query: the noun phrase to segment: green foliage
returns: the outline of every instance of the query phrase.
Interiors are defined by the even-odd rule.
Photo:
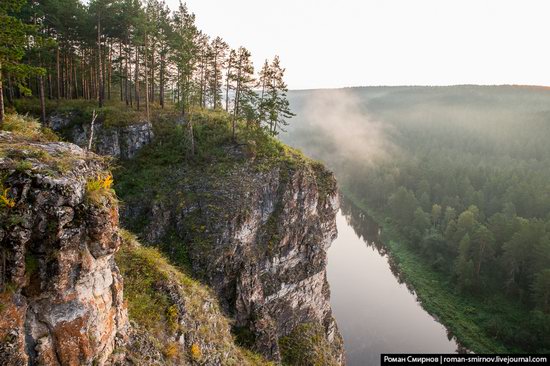
[[[3,0],[0,6],[0,68],[4,71],[8,71],[20,77],[32,75],[33,70],[39,73],[40,69],[36,70],[26,65],[19,63],[24,55],[27,42],[27,36],[34,31],[34,27],[30,25],[25,24],[13,14],[18,14],[25,3],[25,0]],[[0,73],[0,78],[2,77],[2,73]]]
[[[39,263],[37,257],[32,254],[28,253],[27,253],[25,257],[25,271],[28,276],[32,276],[37,271],[39,267]]]
[[[392,226],[400,245],[411,251],[453,291],[460,295],[452,301],[470,297],[481,303],[495,297],[503,309],[509,308],[514,317],[498,312],[491,315],[492,322],[481,319],[478,335],[495,338],[501,347],[515,351],[538,352],[550,348],[528,317],[533,310],[543,312],[545,296],[542,273],[550,268],[550,147],[547,140],[550,133],[546,107],[550,102],[550,92],[541,88],[456,86],[441,88],[403,87],[359,88],[349,90],[349,99],[358,101],[358,111],[366,105],[370,120],[377,120],[379,124],[346,124],[344,117],[340,128],[354,127],[358,141],[335,141],[326,125],[305,119],[296,124],[288,139],[323,161],[333,168],[343,187],[379,217],[381,222]],[[367,144],[369,140],[360,141],[361,136],[379,136],[380,151],[366,149],[371,156],[345,155],[347,144]],[[293,105],[299,116],[304,99],[319,97],[296,91]],[[436,307],[439,319],[446,307]],[[459,321],[448,317],[446,325]],[[489,317],[490,306],[482,312]],[[467,332],[460,332],[462,337],[468,337]]]
[[[105,127],[124,127],[147,119],[146,114],[142,111],[137,111],[133,109],[127,108],[119,101],[107,101],[102,108],[98,108],[95,101],[80,99],[64,100],[60,102],[48,99],[45,104],[46,115],[56,115],[67,116],[70,120],[70,126],[75,125],[90,125],[94,110],[98,115],[96,123],[103,123]],[[28,113],[36,117],[40,116],[41,111],[39,99],[33,98],[21,98],[14,101],[14,106],[18,113]]]
[[[106,175],[88,179],[86,185],[86,197],[89,202],[96,205],[101,205],[107,203],[113,204],[117,201],[116,196],[114,189],[112,189],[113,179],[111,173]]]
[[[11,132],[17,136],[27,140],[40,141],[58,141],[57,137],[50,129],[42,127],[40,123],[34,118],[17,114],[7,114],[1,127],[2,130]]]
[[[305,323],[297,326],[289,335],[282,338],[279,341],[283,365],[318,366],[327,366],[339,364],[330,351],[331,345],[326,338],[325,332],[321,324],[314,323]]]
[[[534,300],[538,307],[546,314],[550,314],[550,269],[545,269],[540,272],[536,274],[533,283],[533,292]]]
[[[121,229],[122,245],[115,258],[124,279],[124,295],[127,303],[130,320],[136,322],[145,335],[155,340],[152,345],[165,359],[170,364],[185,364],[191,360],[198,361],[211,356],[216,352],[229,365],[267,365],[268,363],[256,354],[239,348],[235,345],[230,333],[229,321],[223,316],[209,289],[169,263],[158,249],[141,246],[134,235],[127,231]],[[173,341],[175,336],[181,332],[185,335],[185,339],[193,342],[187,350],[184,345]],[[185,305],[185,314],[180,313],[174,300],[174,296],[181,297],[181,305]],[[138,357],[134,349],[127,354],[131,357]],[[206,344],[208,349],[202,349],[200,344]],[[186,317],[185,321],[181,323],[181,317]],[[167,291],[174,291],[171,297]]]

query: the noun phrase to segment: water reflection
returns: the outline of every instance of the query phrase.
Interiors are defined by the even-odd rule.
[[[396,278],[399,284],[404,284],[412,295],[416,295],[413,287],[406,282],[404,275],[400,270],[398,264],[388,251],[381,238],[381,229],[374,219],[373,219],[356,206],[352,201],[341,195],[341,212],[345,218],[348,225],[352,227],[356,235],[368,246],[376,249],[381,256],[385,256],[388,262],[391,272]]]
[[[417,301],[414,292],[406,286],[401,275],[380,239],[381,231],[376,223],[347,200],[343,199],[341,210],[337,217],[339,235],[328,252],[328,278],[331,288],[331,304],[346,346],[348,365],[379,365],[381,353],[410,352],[420,353],[441,352],[449,353],[457,350],[457,344],[445,328],[424,310]]]

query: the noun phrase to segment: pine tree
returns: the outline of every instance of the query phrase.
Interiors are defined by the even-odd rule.
[[[236,128],[237,120],[242,118],[248,121],[251,117],[251,112],[255,111],[254,104],[255,106],[256,95],[254,91],[255,82],[254,75],[254,68],[251,59],[251,54],[245,47],[240,47],[236,53],[234,72],[232,75],[235,87],[235,93],[233,107],[232,130],[232,137],[235,142],[236,138]]]
[[[24,0],[3,0],[0,3],[0,127],[4,119],[4,107],[3,84],[5,73],[8,73],[16,79],[21,89],[30,94],[30,89],[24,87],[24,78],[33,75],[43,75],[43,69],[35,67],[22,63],[21,61],[25,53],[25,48],[27,41],[27,35],[35,31],[35,27],[24,24],[21,20],[11,15],[20,11],[25,2]]]
[[[212,106],[214,109],[221,108],[221,102],[223,74],[223,69],[226,64],[227,60],[228,45],[220,37],[216,37],[212,42],[210,46],[211,53],[210,78],[209,87],[210,85],[210,93],[212,97]]]
[[[281,67],[279,57],[276,55],[269,67],[264,64],[262,71],[263,82],[265,86],[262,90],[260,113],[261,118],[267,123],[268,132],[273,136],[277,135],[279,130],[284,131],[283,126],[288,125],[287,119],[291,118],[296,115],[291,112],[289,103],[287,96],[288,89],[284,79],[284,75],[285,69]]]
[[[191,94],[193,90],[193,82],[192,78],[197,56],[197,38],[199,34],[195,24],[195,15],[188,11],[186,5],[180,3],[178,11],[174,13],[172,21],[173,32],[170,38],[170,44],[172,52],[172,59],[177,69],[178,74],[177,83],[179,99],[181,113],[184,117],[189,107]]]
[[[237,57],[236,51],[232,49],[229,53],[229,56],[227,62],[226,72],[225,107],[225,111],[228,112],[229,110],[229,96],[230,92],[233,88],[232,83],[235,77],[234,68]]]

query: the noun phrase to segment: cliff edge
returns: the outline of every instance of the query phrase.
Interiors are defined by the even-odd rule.
[[[233,330],[239,342],[274,361],[284,363],[293,352],[291,342],[284,342],[286,337],[308,330],[300,325],[309,324],[320,332],[329,350],[324,364],[344,364],[343,343],[332,314],[329,302],[330,291],[326,278],[326,251],[337,234],[335,216],[339,205],[335,177],[322,166],[263,133],[251,133],[234,142],[227,133],[230,129],[223,117],[210,115],[195,121],[195,152],[186,151],[188,134],[184,126],[179,133],[168,134],[143,149],[138,158],[127,163],[119,173],[117,190],[124,201],[123,222],[147,242],[161,247],[175,262],[185,266],[214,289],[224,310],[234,321]]]
[[[113,256],[120,244],[118,232],[118,206],[110,187],[109,174],[102,159],[69,143],[50,141],[36,122],[22,119],[11,125],[13,132],[0,131],[0,174],[2,189],[0,200],[0,312],[0,365],[73,365],[104,364],[115,359],[115,349],[124,343],[127,320],[122,291],[122,280]],[[9,128],[12,120],[5,121]]]
[[[119,228],[118,215],[119,203],[111,186],[113,181],[104,158],[69,143],[56,141],[55,135],[33,120],[15,115],[9,115],[0,134],[0,326],[0,364],[9,366],[42,365],[268,365],[262,357],[236,345],[230,330],[230,321],[222,312],[215,295],[205,286],[173,266],[158,250],[141,246],[133,234]]]

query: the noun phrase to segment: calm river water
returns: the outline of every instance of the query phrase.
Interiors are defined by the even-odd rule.
[[[379,229],[375,222],[355,208],[349,201],[342,199],[342,208],[337,217],[338,235],[328,252],[328,280],[330,284],[332,309],[340,330],[344,338],[348,365],[380,365],[380,353],[449,353],[456,352],[458,347],[456,342],[448,336],[446,329],[422,308],[415,296],[392,270],[391,262],[379,240]]]

